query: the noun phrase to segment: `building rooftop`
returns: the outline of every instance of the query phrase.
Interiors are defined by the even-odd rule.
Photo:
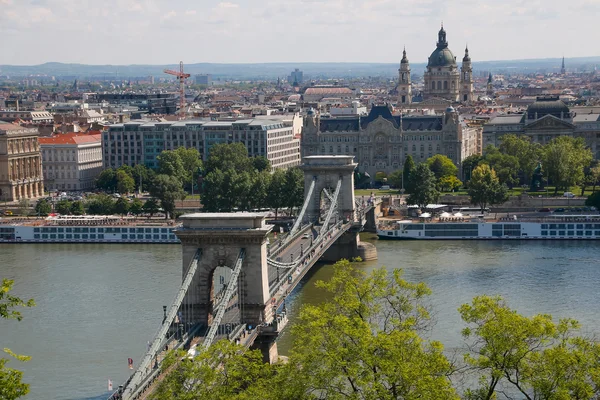
[[[519,124],[523,122],[523,120],[524,114],[512,114],[508,115],[502,115],[494,117],[493,119],[488,122],[488,124]]]
[[[40,145],[76,145],[97,143],[101,143],[101,134],[98,130],[93,133],[72,133],[60,134],[54,135],[50,137],[42,137],[38,138]]]

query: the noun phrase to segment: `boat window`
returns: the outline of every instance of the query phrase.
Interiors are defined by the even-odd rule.
[[[577,236],[583,236],[583,231],[579,230],[577,232]]]
[[[574,231],[568,231],[567,234],[569,236],[574,236]]]
[[[541,231],[541,235],[543,236],[547,236],[548,235],[548,231]]]
[[[590,230],[586,231],[585,235],[588,236],[593,236],[593,231],[588,231]]]
[[[565,231],[559,231],[559,236],[565,236]]]

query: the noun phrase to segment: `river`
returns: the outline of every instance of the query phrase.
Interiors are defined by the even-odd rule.
[[[11,361],[8,365],[25,371],[24,380],[32,385],[27,399],[102,399],[107,393],[107,382],[110,378],[116,386],[132,372],[127,369],[127,358],[131,357],[138,362],[162,320],[162,306],[170,303],[181,281],[181,255],[179,245],[22,244],[16,245],[0,245],[0,278],[15,279],[14,294],[26,298],[34,298],[38,306],[23,311],[23,322],[0,320],[0,347],[8,347],[15,352],[32,356],[32,360],[26,363]],[[436,315],[432,338],[441,340],[450,351],[461,346],[460,330],[463,326],[456,308],[480,294],[499,294],[505,297],[511,306],[524,314],[549,313],[557,317],[572,317],[581,321],[587,332],[600,333],[600,242],[551,241],[376,241],[380,260],[361,264],[367,271],[380,266],[404,269],[407,281],[425,281],[433,291],[430,301]],[[332,269],[324,265],[315,269],[292,295],[287,304],[292,325],[302,304],[323,301],[323,293],[314,287],[314,281],[331,277]],[[279,340],[279,352],[286,355],[293,339],[287,329]]]

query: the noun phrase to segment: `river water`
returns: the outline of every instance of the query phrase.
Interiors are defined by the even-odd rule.
[[[116,386],[132,372],[127,369],[127,358],[131,357],[138,362],[162,320],[162,306],[170,303],[181,281],[181,257],[179,245],[24,244],[20,245],[0,245],[0,278],[15,279],[14,294],[26,298],[34,297],[37,307],[23,311],[24,321],[0,321],[0,347],[8,347],[17,353],[31,355],[33,359],[26,363],[12,361],[8,364],[25,371],[24,380],[31,384],[31,392],[25,399],[102,399],[107,393],[107,382],[110,378]],[[376,241],[380,260],[361,264],[367,271],[380,266],[404,269],[407,281],[425,281],[434,290],[430,300],[436,321],[431,338],[441,340],[449,350],[461,347],[460,331],[463,327],[456,308],[480,294],[503,295],[512,307],[525,314],[549,313],[557,317],[572,317],[581,321],[587,332],[600,333],[600,242],[554,241]],[[314,287],[314,281],[331,277],[332,269],[325,265],[316,268],[292,295],[287,304],[292,325],[302,304],[323,301],[323,293]],[[293,339],[287,329],[279,340],[279,352],[286,355]]]

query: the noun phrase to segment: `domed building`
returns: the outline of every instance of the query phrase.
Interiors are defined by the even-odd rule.
[[[467,49],[465,49],[465,55],[463,59],[462,71],[459,71],[455,56],[448,47],[448,42],[446,38],[446,32],[442,26],[438,34],[438,40],[436,48],[431,54],[428,60],[428,64],[424,76],[424,84],[423,97],[425,100],[433,98],[440,98],[455,102],[468,102],[473,100],[473,89],[471,60]]]

